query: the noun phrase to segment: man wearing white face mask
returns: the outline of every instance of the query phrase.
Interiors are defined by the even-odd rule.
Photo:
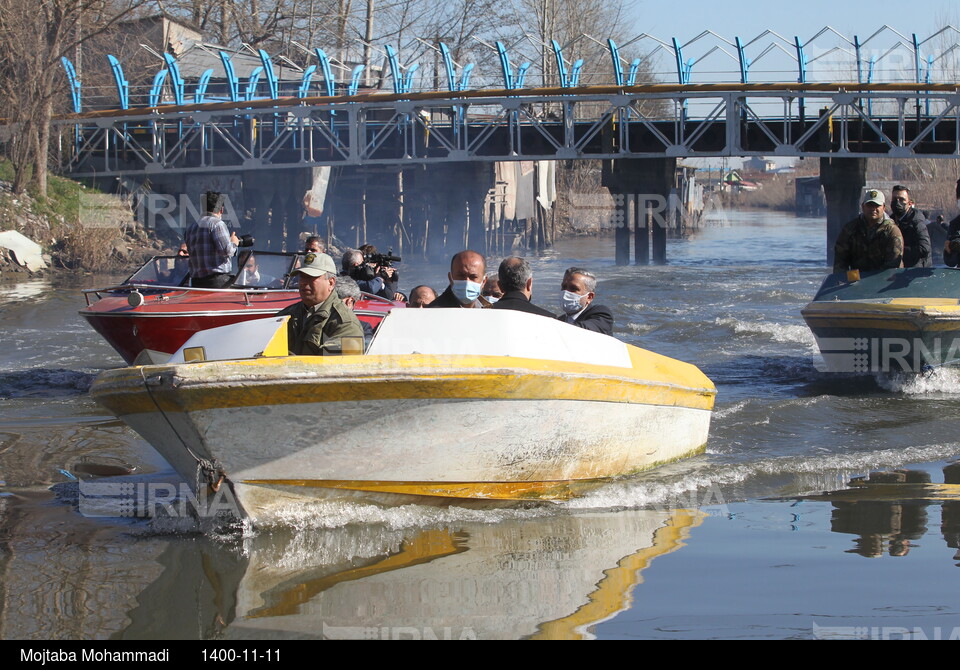
[[[486,267],[483,255],[471,250],[465,250],[458,253],[452,258],[450,271],[448,277],[450,283],[446,290],[435,300],[429,304],[426,308],[445,307],[480,308],[489,307],[490,303],[481,295],[486,279],[485,271]]]
[[[596,276],[592,273],[579,267],[571,267],[565,272],[561,288],[561,305],[563,312],[557,319],[588,330],[608,335],[613,335],[613,315],[608,307],[594,303],[596,284]]]

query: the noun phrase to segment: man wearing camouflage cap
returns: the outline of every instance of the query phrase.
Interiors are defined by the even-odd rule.
[[[306,253],[304,264],[293,271],[298,276],[298,285],[301,301],[280,311],[277,316],[290,316],[288,323],[288,347],[291,355],[338,355],[347,351],[363,352],[363,332],[361,324],[351,309],[339,299],[335,290],[337,279],[336,267],[330,256],[322,253]]]
[[[866,191],[861,207],[861,215],[844,225],[836,241],[834,253],[834,273],[843,272],[849,270],[872,271],[901,267],[904,247],[903,237],[896,223],[887,217],[884,209],[885,199],[882,191],[871,189]]]

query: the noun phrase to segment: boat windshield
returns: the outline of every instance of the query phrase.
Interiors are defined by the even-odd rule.
[[[182,286],[189,275],[189,259],[185,257],[171,256],[158,256],[151,259],[126,280],[125,284],[152,284],[160,286]]]
[[[829,274],[825,279],[814,299],[815,301],[887,299],[902,298],[948,298],[955,299],[960,297],[960,270],[952,268],[900,268],[861,273],[860,280],[849,282],[846,273]]]
[[[278,289],[287,286],[291,270],[299,263],[299,254],[250,251],[242,251],[234,261],[234,270],[236,276],[232,285],[235,288],[263,288]]]

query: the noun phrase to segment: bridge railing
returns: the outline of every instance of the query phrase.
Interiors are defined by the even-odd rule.
[[[112,111],[60,118],[63,171],[79,176],[116,175],[137,172],[227,171],[325,165],[410,164],[466,161],[606,159],[670,156],[681,157],[747,156],[862,156],[866,157],[959,156],[960,92],[955,85],[878,84],[868,87],[860,84],[748,85],[658,85],[457,92],[453,94],[400,94],[247,101]]]

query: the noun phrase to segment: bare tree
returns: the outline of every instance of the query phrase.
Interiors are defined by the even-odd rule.
[[[79,46],[85,41],[103,33],[143,4],[142,0],[0,0],[0,91],[3,107],[2,115],[17,128],[10,142],[9,154],[14,170],[13,190],[20,192],[29,185],[38,196],[46,197],[51,120],[58,102],[66,99],[61,57],[74,57]]]

